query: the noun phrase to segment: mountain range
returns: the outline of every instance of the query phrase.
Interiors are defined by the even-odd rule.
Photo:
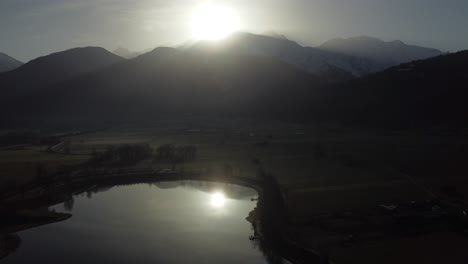
[[[300,68],[310,73],[320,76],[328,77],[330,81],[339,81],[367,75],[373,73],[378,72],[395,65],[416,60],[428,58],[444,54],[439,50],[407,45],[400,41],[386,42],[370,37],[362,37],[346,39],[338,39],[329,41],[318,47],[304,47],[295,42],[283,37],[276,37],[260,35],[256,35],[248,33],[236,33],[222,43],[200,42],[188,48],[201,50],[206,49],[211,51],[216,50],[244,55],[273,57],[282,61]]]
[[[0,80],[5,94],[16,93],[5,102],[4,118],[12,118],[18,121],[18,116],[53,119],[91,119],[102,118],[115,120],[143,115],[161,115],[185,113],[203,114],[230,113],[270,112],[278,104],[286,105],[288,101],[295,102],[291,97],[305,93],[313,85],[322,85],[321,79],[280,61],[265,57],[243,56],[228,54],[209,54],[192,51],[187,51],[171,48],[158,48],[150,52],[130,60],[124,60],[101,69],[66,80],[56,81],[52,84],[44,85],[39,89],[29,89],[27,93],[18,94],[16,86],[9,92],[7,86],[3,85],[1,75]],[[15,76],[20,79],[31,79],[26,73],[19,77],[19,68],[18,73],[12,72],[5,77]],[[108,51],[100,50],[101,57],[105,57]],[[43,67],[37,64],[38,69]]]
[[[243,55],[272,57],[300,68],[308,72],[334,82],[346,80],[371,74],[402,63],[433,57],[444,54],[438,50],[409,45],[399,41],[386,42],[375,38],[365,36],[346,39],[336,39],[328,41],[317,47],[305,47],[281,35],[258,35],[242,32],[238,32],[230,36],[227,40],[220,42],[200,41],[195,43],[183,45],[180,49],[201,50],[212,52],[228,52]],[[131,59],[147,52],[133,52],[125,48],[119,47],[113,53],[124,58]]]
[[[339,121],[353,123],[409,125],[424,120],[426,124],[450,119],[455,123],[460,121],[466,112],[462,103],[466,96],[458,81],[466,82],[466,73],[468,69],[466,52],[438,56],[434,58],[401,64],[377,73],[370,74],[389,62],[389,58],[405,60],[403,55],[387,55],[380,57],[363,54],[359,57],[350,51],[346,54],[325,50],[325,44],[318,48],[308,48],[286,39],[239,33],[222,42],[216,43],[201,42],[182,48],[161,47],[132,59],[124,59],[101,48],[94,47],[78,48],[52,54],[29,62],[15,70],[0,74],[1,110],[1,124],[14,124],[20,126],[27,123],[37,124],[118,121],[174,115],[236,115],[303,120]],[[410,47],[409,50],[418,50],[410,58],[418,58],[429,54],[422,51],[427,49]],[[396,50],[406,50],[407,45],[401,44],[403,48]],[[433,55],[441,54],[435,50]]]
[[[386,68],[404,63],[438,56],[443,54],[440,50],[416,46],[412,45],[408,45],[399,40],[395,41],[386,42],[379,39],[365,36],[362,36],[345,39],[341,38],[328,41],[317,48],[327,51],[368,59],[373,61]]]
[[[11,57],[6,54],[0,52],[0,73],[1,73],[13,70],[23,65],[23,63]]]

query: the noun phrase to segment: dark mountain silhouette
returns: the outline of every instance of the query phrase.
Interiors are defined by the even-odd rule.
[[[335,52],[352,56],[364,58],[371,60],[387,68],[416,60],[426,59],[444,54],[440,50],[416,46],[412,45],[408,45],[399,40],[395,41],[386,42],[379,39],[365,36],[357,37],[344,39],[340,38],[327,41],[318,48],[331,52]]]
[[[42,88],[80,75],[98,70],[123,60],[122,58],[115,55],[102,48],[94,47],[87,47],[85,48],[77,48],[44,56],[33,60],[12,71],[0,74],[0,87],[3,98],[8,98],[8,96],[18,96],[24,94],[28,94]]]
[[[23,63],[11,57],[6,54],[0,52],[0,73],[7,72],[15,69],[23,65]]]
[[[121,121],[161,117],[195,115],[231,115],[268,118],[286,118],[290,120],[336,122],[375,126],[433,126],[447,124],[463,126],[467,111],[465,107],[468,64],[468,51],[402,64],[379,73],[341,84],[332,84],[297,67],[268,56],[243,55],[235,50],[219,46],[200,45],[189,49],[159,48],[133,59],[125,60],[115,56],[109,66],[75,75],[66,79],[49,71],[55,82],[36,89],[20,90],[7,98],[2,105],[2,124],[37,122],[64,123]],[[20,83],[27,76],[35,75],[18,75]],[[5,85],[0,82],[0,86],[6,91],[17,91],[4,89]]]
[[[189,50],[184,51],[171,48],[157,48],[151,52],[130,60],[125,60],[100,70],[61,82],[19,97],[11,102],[4,112],[4,117],[11,122],[31,118],[39,120],[68,120],[72,122],[78,120],[117,120],[142,116],[204,114],[243,114],[260,113],[273,115],[301,101],[301,96],[322,83],[320,79],[297,68],[271,58],[235,55],[227,53],[218,54]]]
[[[468,108],[466,102],[468,98],[467,84],[468,80],[468,51],[456,53],[400,65],[379,73],[336,87],[330,87],[326,96],[320,98],[323,104],[327,104],[327,109],[319,109],[319,107],[309,110],[317,115],[322,115],[328,118],[337,118],[344,122],[383,126],[395,126],[416,127],[420,126],[429,127],[434,126],[467,127],[466,120],[468,116]]]

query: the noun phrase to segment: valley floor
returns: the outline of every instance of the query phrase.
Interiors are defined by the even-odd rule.
[[[187,171],[200,171],[216,175],[237,175],[254,178],[260,167],[278,179],[283,192],[287,208],[289,236],[303,245],[325,251],[335,263],[465,263],[468,256],[465,249],[468,245],[468,238],[457,233],[444,230],[420,233],[408,236],[389,236],[355,228],[355,220],[370,217],[382,205],[394,205],[443,199],[454,203],[464,201],[468,196],[468,170],[463,159],[468,152],[468,141],[465,134],[439,130],[423,131],[384,131],[344,128],[337,126],[310,126],[249,120],[187,120],[175,121],[171,120],[136,126],[128,124],[101,131],[68,137],[69,154],[51,153],[45,145],[24,145],[0,149],[0,181],[5,186],[13,186],[35,180],[39,164],[51,174],[66,166],[72,166],[87,161],[94,152],[102,152],[111,145],[145,143],[155,148],[164,144],[193,145],[197,147],[196,160],[176,165],[177,169]],[[157,167],[161,169],[172,168],[172,164],[156,163],[150,159],[135,165],[142,168]]]

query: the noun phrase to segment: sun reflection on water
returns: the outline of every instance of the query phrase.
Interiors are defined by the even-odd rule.
[[[216,208],[220,208],[224,206],[226,199],[225,195],[221,192],[215,192],[211,194],[210,201],[211,206],[215,207]]]

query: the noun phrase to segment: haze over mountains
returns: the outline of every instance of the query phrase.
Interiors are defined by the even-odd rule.
[[[10,71],[15,69],[23,65],[23,63],[1,52],[0,53],[0,73]]]
[[[130,59],[134,58],[142,54],[141,52],[137,52],[131,51],[128,49],[123,47],[119,47],[113,51],[114,54],[123,58]]]
[[[400,43],[381,43],[367,55],[352,45],[346,50],[346,54],[325,50],[343,46],[326,43],[319,48],[308,48],[286,39],[239,33],[218,44],[202,42],[183,48],[158,48],[132,59],[124,59],[101,48],[91,47],[74,49],[45,56],[29,62],[15,70],[0,75],[2,123],[19,125],[29,123],[95,122],[129,120],[139,117],[149,118],[168,115],[234,115],[274,117],[282,117],[305,120],[339,120],[343,122],[372,123],[377,124],[389,119],[389,124],[408,125],[411,117],[430,122],[443,120],[444,115],[452,115],[452,122],[459,122],[466,112],[459,102],[467,96],[457,81],[467,81],[463,74],[467,72],[466,53],[458,53],[401,65],[376,74],[353,81],[341,82],[354,76],[364,76],[384,68],[386,64],[433,55],[440,55],[439,51],[410,46]],[[383,51],[381,56],[374,56],[379,48]],[[454,96],[455,103],[450,105],[450,100]]]
[[[280,37],[257,35],[246,33],[235,33],[226,42],[226,44],[221,44],[220,49],[224,51],[236,52],[240,54],[249,55],[273,57],[303,69],[310,73],[321,76],[329,75],[334,72],[340,71],[354,77],[359,77],[383,70],[392,66],[415,60],[424,59],[440,55],[443,53],[438,50],[407,45],[400,41],[386,42],[374,38],[366,37],[362,37],[329,41],[318,47],[304,47],[295,42],[284,37]],[[214,45],[207,42],[202,42],[194,45],[192,48],[202,48],[207,46],[212,49]]]
[[[324,51],[319,49],[308,47],[303,47],[296,43],[285,38],[278,38],[267,36],[244,33],[237,33],[230,37],[221,48],[222,51],[228,51],[244,55],[272,57],[280,60],[300,68],[308,72],[319,76],[328,74],[332,71],[340,71],[351,76],[362,76],[382,69],[379,65],[370,60],[332,52]],[[213,48],[209,42],[202,42],[194,45],[193,49]]]
[[[226,40],[220,43],[207,41],[202,41],[185,45],[180,49],[186,49],[213,52],[226,52],[243,55],[272,57],[300,68],[310,73],[326,78],[330,81],[340,81],[363,76],[380,71],[393,66],[410,61],[428,58],[444,54],[439,50],[407,45],[400,41],[386,42],[370,37],[361,37],[346,39],[337,39],[329,41],[318,47],[305,47],[280,35],[257,35],[249,33],[239,32],[232,35]],[[136,57],[142,53],[129,51],[128,49],[119,47],[113,53],[125,58],[132,58]]]
[[[345,39],[336,39],[330,40],[321,45],[319,48],[323,50],[345,54],[352,56],[364,58],[371,60],[386,68],[407,62],[429,58],[442,55],[441,51],[436,49],[426,48],[412,45],[408,45],[399,40],[395,41],[386,42],[379,39],[365,36],[363,36]]]

